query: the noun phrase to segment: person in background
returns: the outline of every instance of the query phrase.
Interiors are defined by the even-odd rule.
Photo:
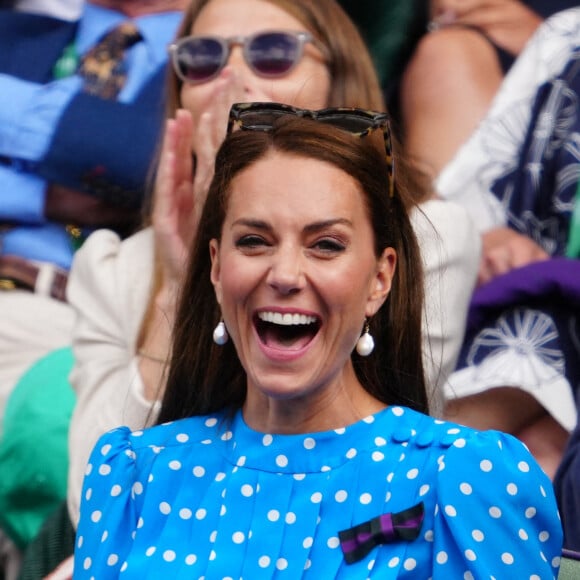
[[[559,11],[576,6],[577,0],[442,0],[430,0],[431,18],[427,33],[419,40],[402,76],[400,103],[403,138],[407,152],[416,159],[422,169],[434,179],[453,157],[460,145],[466,141],[485,115],[505,75],[543,20]]]
[[[125,237],[139,225],[147,175],[157,143],[163,117],[163,81],[167,56],[166,46],[174,36],[186,1],[87,0],[79,19],[70,22],[36,14],[6,10],[0,11],[0,318],[0,434],[6,401],[18,380],[32,364],[51,351],[70,345],[74,313],[66,299],[67,274],[75,251],[87,233],[98,227],[110,227]]]
[[[390,150],[388,118],[382,113],[349,109],[307,111],[273,103],[234,104],[230,119],[230,135],[217,153],[215,172],[203,210],[181,292],[167,384],[157,426],[134,432],[124,426],[107,433],[96,443],[87,468],[75,554],[74,577],[80,579],[120,574],[128,578],[170,574],[176,578],[270,578],[275,575],[308,578],[409,578],[523,577],[556,578],[561,550],[561,527],[550,482],[519,440],[494,431],[481,432],[428,417],[428,397],[423,374],[421,328],[423,294],[421,256],[408,213],[412,203],[404,188],[405,160]]]
[[[184,1],[149,2],[94,0],[86,4],[81,19],[73,24],[23,13],[3,12],[0,19],[0,127],[0,184],[4,193],[0,213],[0,313],[4,322],[0,338],[0,350],[3,362],[0,372],[0,414],[12,385],[30,364],[51,349],[70,343],[73,314],[65,299],[66,279],[75,248],[81,241],[83,227],[111,227],[126,235],[137,225],[144,193],[146,176],[158,134],[163,102],[161,85],[166,61],[166,45],[175,34]],[[106,33],[126,21],[137,27],[126,50],[123,74],[125,82],[114,95],[90,69],[95,66],[91,46],[96,46]],[[27,66],[21,65],[25,54]]]
[[[580,214],[580,156],[577,145],[580,140],[579,104],[580,88],[580,7],[554,14],[541,25],[508,74],[485,119],[438,177],[436,186],[441,195],[465,206],[472,215],[479,215],[479,228],[491,231],[504,229],[508,243],[488,244],[482,281],[474,296],[469,318],[470,326],[458,369],[451,377],[448,392],[450,402],[447,417],[482,428],[506,429],[523,440],[553,480],[564,530],[564,548],[576,551],[580,549],[578,519],[579,462],[578,389],[580,382],[580,230],[578,218]]]
[[[577,425],[577,393],[580,382],[579,318],[578,255],[573,217],[580,174],[578,97],[580,93],[579,57],[580,9],[574,8],[556,14],[544,21],[506,76],[488,114],[435,181],[440,196],[464,206],[475,219],[485,242],[478,284],[471,303],[466,336],[456,371],[452,374],[445,391],[448,399],[446,418],[481,429],[494,428],[511,433],[524,441],[551,478],[557,472],[569,434]]]

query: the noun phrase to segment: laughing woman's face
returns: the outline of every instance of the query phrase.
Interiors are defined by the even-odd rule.
[[[225,323],[247,375],[246,414],[265,408],[283,413],[294,404],[323,407],[339,404],[345,395],[351,401],[362,388],[354,373],[350,357],[361,332],[365,318],[374,315],[388,295],[396,261],[395,251],[388,247],[380,257],[375,256],[373,232],[361,188],[352,177],[331,164],[272,151],[265,157],[239,174],[232,182],[221,240],[211,241],[212,279]]]

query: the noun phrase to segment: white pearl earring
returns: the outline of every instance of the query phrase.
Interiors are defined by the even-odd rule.
[[[222,346],[227,342],[229,337],[227,331],[224,321],[220,321],[215,328],[213,334],[213,339],[216,344]]]
[[[369,325],[368,320],[365,319],[364,333],[360,337],[357,342],[356,346],[356,350],[359,355],[364,357],[368,356],[373,352],[375,344],[373,338],[369,332]]]

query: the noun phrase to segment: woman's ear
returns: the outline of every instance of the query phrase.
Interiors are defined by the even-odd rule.
[[[385,301],[388,296],[391,289],[392,283],[396,268],[397,256],[394,248],[388,247],[383,252],[381,256],[377,261],[377,266],[374,278],[372,280],[365,313],[368,318],[372,317],[378,311]]]
[[[221,272],[219,254],[219,241],[215,238],[210,241],[209,247],[211,262],[211,271],[210,275],[211,281],[214,287],[214,290],[218,304],[221,304],[222,297]]]

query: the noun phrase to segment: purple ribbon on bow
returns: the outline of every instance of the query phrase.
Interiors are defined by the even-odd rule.
[[[419,504],[397,513],[386,513],[354,527],[339,532],[340,543],[347,565],[363,559],[376,545],[396,542],[400,540],[413,541],[419,536],[424,517],[424,505],[421,501]]]

